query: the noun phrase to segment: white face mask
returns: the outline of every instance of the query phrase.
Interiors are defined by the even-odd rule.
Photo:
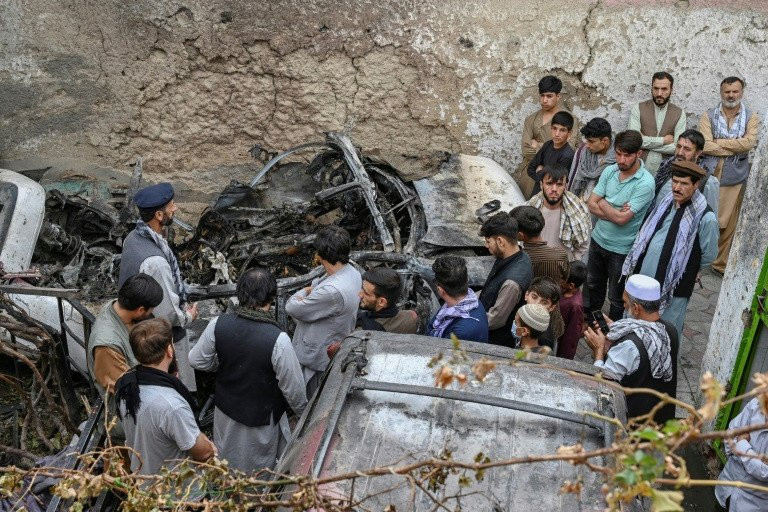
[[[516,347],[520,346],[521,340],[521,338],[517,333],[518,328],[515,320],[514,319],[511,328],[511,333],[515,342],[514,345]]]

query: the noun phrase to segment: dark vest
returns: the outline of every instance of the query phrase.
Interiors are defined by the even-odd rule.
[[[122,250],[118,283],[118,290],[128,278],[138,274],[141,264],[147,259],[154,256],[160,256],[165,259],[164,253],[153,241],[142,236],[134,230],[128,234],[124,240]]]
[[[275,424],[288,408],[287,402],[278,385],[277,377],[271,360],[274,348],[281,329],[272,324],[253,321],[231,314],[225,314],[218,317],[214,331],[216,351],[220,363],[216,375],[215,404],[222,412],[235,421],[249,427],[268,426],[271,417]]]
[[[489,331],[489,341],[494,344],[508,346],[513,346],[513,339],[511,333],[511,328],[517,309],[524,303],[524,294],[530,285],[533,278],[532,264],[530,258],[524,251],[520,250],[519,252],[505,259],[495,261],[483,287],[479,299],[487,312],[495,303],[502,285],[506,280],[511,280],[517,283],[521,289],[521,296],[520,300],[508,317],[503,327]]]
[[[667,110],[661,127],[657,129],[655,113],[655,104],[652,99],[639,103],[640,125],[642,135],[653,137],[663,137],[667,135],[674,135],[674,129],[682,114],[682,109],[671,103],[667,103]]]
[[[702,255],[701,251],[700,240],[697,225],[697,231],[689,258],[682,276],[672,294],[675,297],[691,298],[694,289],[696,277],[700,268]],[[673,219],[664,242],[655,276],[653,276],[658,282],[663,283],[665,278],[678,232],[679,225]],[[671,206],[660,219],[654,230],[654,237],[666,218],[673,210]],[[639,259],[635,269],[639,270],[642,266],[645,255],[644,253]],[[703,215],[713,211],[707,206]],[[682,206],[678,211],[690,204],[690,202]]]
[[[663,320],[659,320],[665,327],[671,343],[672,379],[668,382],[664,382],[660,379],[654,378],[651,372],[648,354],[643,342],[633,333],[615,343],[634,343],[640,354],[640,361],[638,369],[633,373],[625,376],[620,382],[622,386],[630,388],[650,388],[666,394],[672,397],[676,397],[677,379],[677,359],[679,344],[676,328],[670,323]],[[653,395],[644,393],[626,395],[627,413],[628,419],[648,413],[661,400]],[[655,413],[654,420],[657,424],[662,424],[666,421],[675,417],[675,405],[668,404]]]

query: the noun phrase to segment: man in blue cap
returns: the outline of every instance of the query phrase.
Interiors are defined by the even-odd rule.
[[[174,196],[173,187],[168,183],[161,183],[140,189],[133,198],[139,210],[140,218],[134,230],[126,236],[123,243],[118,288],[130,277],[139,273],[144,273],[154,278],[163,288],[163,300],[154,310],[154,317],[167,319],[173,328],[174,343],[178,365],[179,378],[193,392],[196,388],[194,372],[188,362],[189,344],[185,329],[197,316],[197,304],[187,305],[188,286],[182,278],[177,259],[165,238],[165,230],[172,222],[174,214],[178,209],[173,200]]]

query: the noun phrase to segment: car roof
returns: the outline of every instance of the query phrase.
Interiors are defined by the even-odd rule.
[[[445,390],[434,387],[434,370],[427,367],[430,360],[441,351],[449,359],[452,347],[450,340],[420,336],[361,331],[349,335],[329,369],[322,386],[301,421],[277,471],[323,476],[390,465],[400,465],[440,455],[447,448],[455,460],[470,462],[480,453],[496,461],[529,455],[554,454],[559,446],[581,443],[587,451],[609,445],[614,435],[613,425],[582,413],[586,411],[625,420],[624,395],[600,382],[584,377],[595,372],[595,367],[552,357],[536,362],[519,361],[512,364],[501,364],[482,382]],[[562,462],[542,462],[501,467],[486,471],[484,479],[462,490],[471,494],[460,500],[466,510],[512,509],[526,500],[534,500],[542,510],[603,510],[599,477],[584,467]],[[403,478],[388,476],[358,479],[355,492],[361,496],[373,493],[376,497],[365,505],[379,510],[392,503],[399,510],[411,501],[408,488],[389,489]],[[508,348],[470,342],[460,343],[470,361],[459,366],[468,372],[472,362],[483,358],[510,362],[516,353]],[[582,480],[584,490],[580,496],[557,493],[565,480]],[[435,504],[423,493],[415,510],[432,509]],[[460,491],[455,480],[448,479],[447,494]]]

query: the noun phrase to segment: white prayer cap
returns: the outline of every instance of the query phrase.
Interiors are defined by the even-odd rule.
[[[518,311],[521,320],[527,326],[538,331],[544,331],[548,328],[550,320],[550,315],[548,310],[543,305],[537,304],[524,304]]]
[[[652,301],[660,300],[660,291],[661,287],[659,282],[653,278],[642,274],[633,274],[626,280],[625,291],[631,296],[639,300]]]

